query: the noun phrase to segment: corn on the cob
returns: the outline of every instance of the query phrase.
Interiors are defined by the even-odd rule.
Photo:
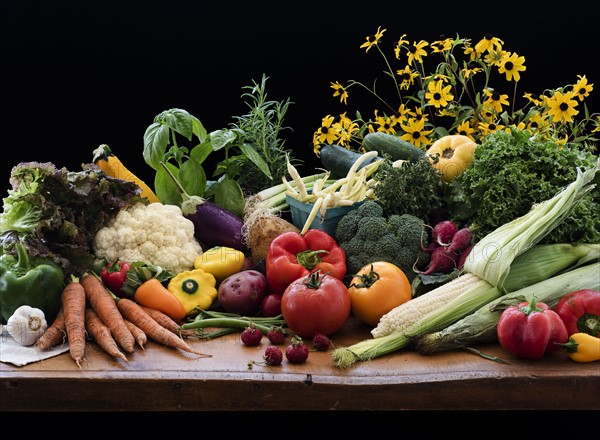
[[[488,289],[492,287],[490,284],[471,273],[465,272],[449,282],[410,300],[396,307],[381,317],[376,327],[371,330],[371,333],[374,338],[379,338],[398,331],[406,331],[412,327],[419,319],[457,297],[468,291],[474,291],[476,284],[480,288]]]
[[[581,289],[589,289],[600,290],[600,263],[593,263],[556,276],[508,294],[494,300],[449,326],[439,331],[421,336],[416,343],[416,350],[423,354],[429,354],[442,351],[471,346],[475,344],[493,342],[497,341],[497,326],[499,318],[504,308],[525,301],[531,301],[534,296],[537,302],[544,302],[553,308],[561,297],[569,292]]]

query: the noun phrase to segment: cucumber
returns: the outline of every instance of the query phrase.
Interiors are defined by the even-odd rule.
[[[400,160],[415,161],[424,156],[427,152],[406,141],[397,136],[382,132],[372,132],[374,133],[369,133],[364,136],[362,144],[366,151],[377,151],[381,157],[389,156],[392,161]]]
[[[362,155],[362,153],[334,144],[329,144],[321,147],[320,154],[322,165],[331,173],[331,178],[338,179],[345,177],[352,166]],[[373,161],[374,158],[369,158],[364,161],[359,168],[359,169]]]

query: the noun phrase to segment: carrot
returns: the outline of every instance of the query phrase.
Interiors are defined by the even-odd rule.
[[[174,320],[169,316],[163,312],[159,310],[141,305],[142,309],[144,310],[155,320],[162,326],[170,331],[175,334],[183,338],[187,338],[198,337],[197,331],[192,329],[182,329],[180,325]]]
[[[182,339],[162,326],[156,321],[138,304],[131,300],[126,298],[118,299],[117,306],[123,317],[136,325],[144,331],[150,339],[166,346],[180,349],[187,352],[207,357],[212,357],[212,355],[202,353],[197,351],[192,348]]]
[[[135,339],[137,343],[143,350],[145,349],[145,345],[147,342],[147,336],[143,330],[142,330],[130,321],[129,320],[125,320],[125,322]]]
[[[64,311],[61,306],[54,320],[44,333],[36,342],[36,347],[41,350],[47,350],[61,343],[64,343],[66,335]]]
[[[85,310],[85,325],[89,336],[106,352],[113,357],[120,358],[127,362],[127,358],[120,350],[109,329],[99,317],[92,307],[87,307]]]
[[[94,275],[87,273],[82,276],[81,281],[85,291],[86,296],[90,304],[100,318],[109,329],[113,337],[117,343],[126,353],[134,353],[135,338],[125,323],[123,317],[119,311],[113,297],[107,290],[100,279]]]
[[[80,368],[85,355],[86,332],[85,327],[85,314],[86,298],[85,291],[83,286],[77,277],[73,275],[70,282],[63,288],[62,299],[62,306],[64,313],[65,323],[65,327],[69,344],[70,355]]]

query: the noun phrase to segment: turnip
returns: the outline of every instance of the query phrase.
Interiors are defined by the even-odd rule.
[[[460,253],[464,250],[471,244],[472,238],[472,231],[467,227],[462,228],[455,233],[447,249],[448,252],[456,252]]]
[[[423,275],[430,275],[436,273],[449,273],[456,268],[459,256],[457,253],[451,252],[447,252],[447,247],[443,246],[439,246],[432,251],[430,261],[425,271],[419,271],[417,272]]]
[[[448,246],[451,242],[453,237],[458,230],[457,226],[453,221],[449,220],[445,220],[436,224],[433,228],[432,233],[432,237],[433,241],[437,242],[441,246]]]

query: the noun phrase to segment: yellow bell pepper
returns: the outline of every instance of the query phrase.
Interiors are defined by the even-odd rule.
[[[194,269],[201,269],[213,275],[218,283],[219,283],[229,276],[241,271],[244,263],[245,256],[243,252],[229,247],[219,246],[215,246],[204,252],[195,259],[194,264]]]
[[[575,333],[571,335],[567,343],[564,344],[571,359],[577,362],[591,362],[600,360],[600,338],[591,335],[587,333]]]
[[[432,162],[432,166],[440,171],[445,182],[451,182],[467,168],[474,158],[474,152],[477,146],[475,142],[467,136],[461,135],[447,135],[440,138],[431,145],[426,153]],[[437,162],[433,161],[434,156],[439,157]]]
[[[170,280],[168,284],[167,289],[177,297],[184,306],[187,315],[197,314],[197,309],[208,309],[217,297],[216,280],[213,275],[201,269],[193,269],[195,270],[186,271],[179,273]]]

